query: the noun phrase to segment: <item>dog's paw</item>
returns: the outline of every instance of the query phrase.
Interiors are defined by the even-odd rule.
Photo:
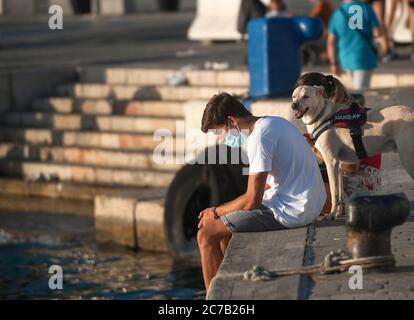
[[[339,204],[335,212],[335,218],[342,218],[346,216],[345,206],[345,202],[343,202]]]
[[[335,212],[335,217],[336,219],[341,218],[343,218],[347,215],[345,213],[341,212],[337,212],[336,214]]]
[[[331,221],[335,220],[336,216],[335,213],[331,213],[326,215],[320,220],[325,221]]]

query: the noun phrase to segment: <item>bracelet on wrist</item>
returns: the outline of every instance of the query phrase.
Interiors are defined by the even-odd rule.
[[[214,219],[220,219],[220,217],[217,213],[216,209],[218,208],[216,207],[214,207],[213,210]]]

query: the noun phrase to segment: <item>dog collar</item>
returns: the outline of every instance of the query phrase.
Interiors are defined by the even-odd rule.
[[[316,142],[320,135],[330,128],[332,127],[333,123],[332,118],[330,118],[325,121],[317,128],[312,132],[311,137],[313,142],[316,143]]]
[[[317,122],[322,116],[325,110],[326,105],[326,101],[324,99],[324,106],[320,113],[316,116],[317,117],[310,122],[309,123],[305,123],[305,125],[311,125]]]

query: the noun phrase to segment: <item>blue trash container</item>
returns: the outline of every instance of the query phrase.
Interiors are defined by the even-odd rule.
[[[268,98],[289,95],[301,73],[301,56],[300,47],[304,42],[320,39],[323,33],[323,24],[321,20],[317,18],[303,17],[281,18],[262,18],[251,20],[248,26],[248,65],[250,77],[250,97],[255,98]]]

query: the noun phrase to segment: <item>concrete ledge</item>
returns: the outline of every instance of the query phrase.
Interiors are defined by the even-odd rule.
[[[99,195],[95,196],[95,219],[96,237],[97,241],[102,243],[109,242],[131,248],[162,252],[168,252],[165,240],[164,221],[163,222],[164,210],[163,201],[160,197],[161,193],[157,190],[148,189],[139,194],[126,193]]]
[[[180,164],[170,163],[157,163],[153,161],[153,153],[149,152],[113,150],[105,150],[93,148],[70,147],[52,146],[12,143],[0,143],[0,160],[21,161],[30,161],[35,162],[42,161],[49,161],[59,163],[67,163],[83,165],[91,165],[95,166],[131,169],[144,169],[166,171],[178,170],[181,166]]]
[[[152,150],[161,143],[154,140],[152,134],[97,132],[95,131],[69,131],[41,129],[0,128],[0,140],[6,142],[16,142],[32,144],[40,144],[65,146],[90,147],[106,149],[133,150]],[[179,136],[173,139],[177,147],[166,145],[166,152],[171,152],[175,150],[180,153],[184,149],[184,137]]]
[[[49,197],[41,197],[11,196],[7,194],[0,193],[0,210],[18,213],[25,212],[32,214],[33,213],[46,213],[52,215],[74,215],[92,218],[94,209],[93,205],[93,201],[88,200],[58,199],[52,199]],[[19,218],[18,215],[15,217]]]
[[[62,182],[25,181],[20,179],[6,178],[1,177],[0,180],[0,194],[9,195],[14,195],[28,197],[44,197],[65,199],[88,200],[94,200],[95,196],[100,195],[121,194],[129,194],[135,196],[139,194],[142,198],[149,192],[159,198],[163,197],[166,193],[166,188],[153,188],[149,189],[117,187],[108,187]]]
[[[125,169],[109,168],[93,166],[83,166],[65,163],[39,162],[27,162],[2,160],[0,163],[0,173],[6,176],[18,176],[31,179],[40,175],[52,177],[56,178],[60,181],[65,181],[77,183],[93,184],[107,186],[144,187],[167,187],[176,174],[174,172],[137,169]]]
[[[141,249],[160,252],[168,252],[168,248],[166,242],[166,232],[164,229],[164,202],[163,198],[158,200],[144,201],[139,200],[135,209],[136,231],[138,239],[138,247]]]
[[[127,101],[113,101],[109,99],[84,99],[62,98],[54,97],[56,98],[35,99],[32,105],[32,109],[40,111],[46,111],[60,113],[79,113],[87,115],[116,115],[135,116],[184,117],[183,104],[184,103],[167,101]]]
[[[147,69],[132,67],[86,67],[80,71],[80,80],[85,83],[95,83],[99,82],[114,85],[131,85],[162,86],[166,84],[166,79],[167,75],[179,71],[174,69]],[[247,91],[249,84],[249,74],[245,69],[237,70],[199,70],[189,70],[184,72],[190,86],[230,87],[242,87]],[[414,74],[408,70],[406,71],[384,72],[379,69],[373,75],[371,84],[372,89],[387,88],[398,88],[406,86],[414,86]],[[339,78],[350,88],[351,84],[349,77],[345,74]]]
[[[131,248],[137,248],[137,241],[134,226],[135,223],[134,218],[134,213],[136,205],[136,199],[132,198],[127,198],[113,195],[109,196],[104,195],[95,197],[95,210],[94,208],[95,216],[95,221],[96,237],[97,241],[102,243],[109,242],[114,242],[117,244]]]
[[[302,266],[307,236],[307,228],[300,228],[296,229],[278,231],[254,233],[238,233],[233,235],[223,261],[216,276],[213,280],[207,295],[207,299],[212,300],[219,300],[234,299],[238,300],[253,299],[263,300],[286,299],[298,299],[300,280],[300,276],[295,275],[293,276],[282,277],[271,281],[248,281],[234,275],[234,274],[249,270],[255,265],[260,265],[266,268],[275,269],[297,267]]]
[[[42,127],[61,130],[92,130],[114,132],[129,132],[152,133],[160,129],[164,129],[174,133],[177,125],[176,122],[182,119],[171,117],[143,117],[111,115],[90,115],[68,114],[57,114],[49,112],[11,112],[6,114],[2,120],[3,123],[10,126],[25,127]]]
[[[175,73],[180,70],[170,69],[147,69],[132,67],[89,67],[83,68],[80,72],[80,81],[86,83],[92,83],[101,82],[115,85],[165,85],[167,76]],[[188,85],[193,86],[210,86],[247,87],[249,83],[249,74],[244,70],[188,70],[183,71],[188,81]]]
[[[209,99],[219,91],[218,87],[201,87],[179,86],[148,86],[126,85],[91,84],[75,84],[73,85],[65,85],[57,87],[57,94],[61,96],[71,96],[77,98],[90,98],[97,99],[102,98],[123,99],[128,100],[132,99],[145,100],[157,100],[184,101],[196,99]],[[247,93],[247,88],[241,87],[223,87],[219,89],[236,95],[242,95]]]
[[[249,270],[255,265],[259,265],[271,270],[293,268],[320,263],[330,251],[345,248],[346,240],[344,221],[324,222],[317,223],[310,227],[310,232],[306,234],[307,228],[259,233],[242,233],[233,235],[223,261],[207,295],[207,299],[213,300],[244,299],[248,300],[261,299],[336,299],[341,300],[380,299],[414,299],[414,268],[412,262],[414,254],[414,239],[411,235],[414,231],[414,212],[412,212],[411,219],[394,230],[391,237],[393,251],[396,261],[396,269],[386,272],[380,270],[363,271],[363,289],[353,291],[349,286],[350,274],[346,272],[326,275],[316,273],[310,277],[301,277],[296,275],[281,277],[267,281],[255,281],[243,280],[239,274]]]

